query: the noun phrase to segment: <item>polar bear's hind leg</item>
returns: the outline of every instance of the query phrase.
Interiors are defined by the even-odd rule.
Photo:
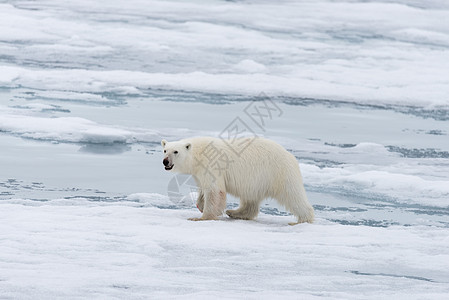
[[[301,186],[297,187],[292,191],[294,192],[284,193],[279,197],[277,197],[278,202],[282,205],[289,211],[297,218],[297,222],[288,223],[290,225],[294,225],[306,222],[312,223],[314,219],[314,212],[313,207],[309,204],[304,188]]]
[[[241,198],[239,208],[235,210],[227,210],[226,213],[229,217],[237,219],[251,220],[255,218],[258,215],[259,211],[260,201],[249,201],[242,199]]]

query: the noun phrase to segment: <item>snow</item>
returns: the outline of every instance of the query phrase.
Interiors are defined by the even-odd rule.
[[[57,297],[82,298],[86,296],[104,298],[160,298],[177,296],[190,297],[216,297],[230,299],[243,296],[251,299],[278,297],[293,299],[299,296],[340,299],[363,299],[383,297],[407,298],[444,298],[447,292],[447,283],[449,254],[447,229],[426,226],[377,228],[336,225],[320,218],[314,225],[285,226],[291,218],[261,215],[256,222],[226,220],[203,222],[190,222],[185,219],[200,213],[192,210],[157,209],[149,199],[163,202],[163,195],[133,195],[134,202],[122,201],[111,204],[101,204],[78,200],[69,202],[57,199],[37,204],[25,200],[3,201],[1,213],[2,224],[1,267],[8,272],[2,272],[0,283],[3,298]],[[136,202],[140,198],[144,201]]]
[[[445,9],[425,9],[396,3],[319,1],[315,3],[287,2],[282,4],[254,3],[249,4],[217,2],[206,4],[151,1],[151,3],[136,1],[125,6],[119,1],[95,3],[67,1],[59,6],[47,1],[36,3],[25,1],[1,4],[1,48],[5,55],[12,58],[19,66],[1,66],[1,80],[7,83],[42,89],[89,91],[106,91],[125,85],[140,89],[161,87],[176,89],[228,93],[258,94],[261,90],[273,94],[359,102],[396,104],[406,102],[415,105],[447,105],[449,57],[447,51],[449,32],[446,22],[449,12]],[[65,69],[59,70],[48,68],[36,70],[33,66],[38,64]],[[124,54],[134,57],[127,63],[121,63]]]
[[[443,0],[301,1],[156,1],[47,1],[12,0],[0,2],[0,299],[145,299],[152,298],[297,299],[445,299],[449,295],[449,25],[449,5]],[[264,201],[258,218],[253,221],[232,220],[224,215],[218,221],[192,222],[186,219],[201,215],[193,203],[197,190],[187,181],[165,171],[161,164],[160,139],[174,140],[195,136],[228,136],[226,129],[238,124],[247,134],[267,137],[280,143],[298,159],[309,199],[315,208],[316,223],[287,226],[293,217],[273,200]],[[254,111],[274,102],[277,112],[258,116]],[[228,197],[228,208],[237,207],[238,199]]]

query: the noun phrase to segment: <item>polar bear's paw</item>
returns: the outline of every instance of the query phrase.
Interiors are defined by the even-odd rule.
[[[243,213],[237,209],[238,210],[226,210],[226,214],[231,218],[238,219],[248,220],[252,219],[247,214]]]

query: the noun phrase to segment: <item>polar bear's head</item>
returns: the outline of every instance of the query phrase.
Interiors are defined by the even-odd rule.
[[[189,157],[190,157],[189,153],[191,149],[191,143],[186,141],[167,142],[166,140],[162,140],[161,144],[163,148],[164,156],[163,163],[165,170],[170,171],[181,173],[189,173],[188,161],[190,161]]]

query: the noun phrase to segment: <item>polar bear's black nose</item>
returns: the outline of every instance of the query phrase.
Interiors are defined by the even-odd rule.
[[[164,166],[168,166],[169,165],[169,161],[166,157],[163,161]]]

